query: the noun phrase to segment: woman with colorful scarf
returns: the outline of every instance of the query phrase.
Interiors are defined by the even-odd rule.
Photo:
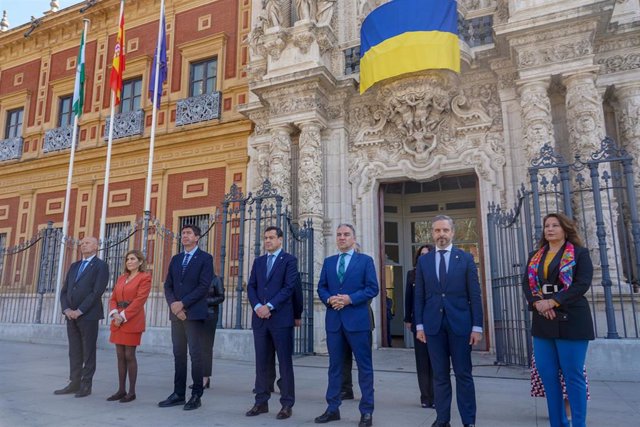
[[[559,373],[560,369],[564,376],[573,420],[572,427],[586,427],[587,388],[583,370],[589,340],[594,340],[594,330],[589,304],[584,296],[591,284],[593,273],[593,266],[587,249],[583,247],[574,222],[561,213],[552,213],[543,218],[544,229],[538,250],[531,255],[523,282],[523,289],[529,304],[529,309],[533,311],[532,330],[534,353],[537,366],[545,390],[551,427],[570,427],[564,407]]]

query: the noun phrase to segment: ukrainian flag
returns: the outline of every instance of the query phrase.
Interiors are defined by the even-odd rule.
[[[460,72],[460,56],[457,23],[457,4],[455,0],[393,0],[372,11],[363,22],[361,32],[360,91],[362,93],[377,82],[404,74],[429,69],[448,69]]]

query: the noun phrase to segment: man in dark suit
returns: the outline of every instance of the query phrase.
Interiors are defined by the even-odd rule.
[[[161,407],[184,405],[184,410],[192,410],[200,407],[203,390],[203,368],[201,339],[204,333],[205,321],[208,315],[207,294],[214,275],[213,268],[213,257],[208,253],[199,249],[197,245],[201,234],[200,228],[194,225],[184,225],[181,230],[181,242],[184,248],[183,252],[172,257],[164,285],[165,296],[170,308],[171,332],[173,347],[175,369],[174,380],[174,391],[169,397],[157,404]],[[193,384],[191,399],[185,403],[187,367],[187,346],[191,359],[191,373]]]
[[[465,427],[475,427],[476,405],[474,384],[472,374],[471,350],[473,345],[481,342],[483,318],[481,294],[476,265],[472,255],[452,246],[454,228],[453,219],[444,215],[437,215],[432,222],[432,236],[436,246],[436,250],[420,257],[417,263],[415,293],[415,307],[416,339],[429,343],[429,354],[433,370],[437,418],[431,427],[449,427],[452,392],[450,377],[450,363],[452,363],[456,378],[456,399],[462,422]]]
[[[98,246],[98,240],[94,237],[86,237],[81,241],[80,248],[83,259],[74,263],[70,267],[61,290],[60,301],[67,323],[67,332],[69,344],[70,382],[67,386],[53,393],[58,394],[66,394],[75,393],[75,397],[84,397],[91,394],[92,384],[92,378],[96,369],[96,347],[98,332],[99,320],[104,318],[104,314],[101,297],[105,290],[109,279],[108,265],[102,260],[96,257]]]
[[[329,360],[328,385],[326,396],[328,407],[324,413],[315,419],[315,423],[325,423],[340,419],[341,391],[343,360],[345,356],[345,347],[349,344],[355,357],[359,373],[359,385],[362,392],[362,396],[359,407],[361,414],[359,427],[367,427],[372,425],[372,415],[374,407],[374,396],[371,339],[371,322],[369,314],[369,303],[378,293],[378,284],[373,260],[370,256],[355,252],[355,230],[351,224],[340,224],[336,230],[337,244],[340,254],[325,258],[318,285],[318,295],[327,308],[325,322]]]
[[[247,289],[249,302],[253,308],[252,323],[256,359],[255,402],[253,407],[246,412],[246,416],[254,416],[268,412],[268,402],[271,393],[269,387],[273,385],[273,378],[270,372],[275,372],[274,362],[273,352],[277,354],[281,379],[280,400],[282,407],[276,417],[278,419],[288,419],[292,414],[292,408],[295,402],[295,391],[292,359],[293,347],[294,307],[291,299],[299,280],[296,257],[282,251],[283,233],[279,227],[271,226],[264,231],[264,244],[267,254],[256,258],[253,264]]]

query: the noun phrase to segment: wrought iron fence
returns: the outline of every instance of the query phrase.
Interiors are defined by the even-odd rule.
[[[633,158],[609,138],[604,138],[599,150],[585,159],[578,158],[572,163],[568,163],[548,145],[544,147],[529,169],[530,189],[522,187],[518,193],[517,205],[509,211],[493,204],[489,206],[488,220],[489,242],[497,357],[499,362],[513,364],[528,365],[531,351],[530,338],[530,315],[522,295],[521,286],[528,256],[542,235],[543,228],[542,219],[547,213],[561,211],[577,222],[581,235],[594,263],[594,278],[587,296],[590,303],[597,337],[616,338],[640,338],[640,224],[637,199],[638,185],[634,183]]]
[[[199,247],[213,255],[216,274],[222,277],[226,297],[220,311],[219,328],[250,329],[252,310],[246,297],[246,285],[252,262],[262,251],[262,232],[267,226],[276,225],[282,228],[284,233],[284,250],[298,257],[304,309],[301,328],[296,328],[295,349],[296,353],[311,353],[313,348],[313,229],[310,220],[299,225],[294,222],[289,211],[282,208],[282,197],[267,180],[256,194],[243,195],[234,183],[224,200],[221,219],[218,210],[210,214],[180,217],[178,229],[187,224],[197,224],[202,230]],[[63,324],[62,314],[54,318],[57,273],[60,249],[64,248],[63,272],[67,271],[72,263],[80,258],[79,241],[62,235],[62,231],[50,223],[29,241],[12,248],[5,248],[4,236],[0,233],[0,323],[28,323]],[[152,218],[149,223],[147,253],[147,268],[152,274],[152,289],[145,307],[148,327],[169,327],[169,310],[165,299],[163,284],[171,257],[182,250],[179,231],[174,231]],[[107,234],[98,255],[108,263],[110,271],[109,285],[103,296],[103,305],[106,313],[113,286],[124,268],[124,256],[128,250],[142,247],[144,221],[141,217],[132,223],[120,222],[107,224]]]

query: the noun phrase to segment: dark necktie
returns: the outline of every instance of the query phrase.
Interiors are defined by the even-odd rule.
[[[346,253],[341,253],[340,256],[337,274],[339,279],[340,283],[342,283],[344,276],[346,268],[345,267],[345,259],[347,255]]]
[[[447,252],[447,250],[438,250],[439,254],[440,254],[439,271],[439,282],[441,286],[444,286],[446,282],[446,276],[447,272],[445,259],[445,255]]]
[[[76,281],[77,281],[86,267],[88,263],[88,261],[87,260],[83,260],[78,270],[76,277]]]
[[[273,266],[275,255],[271,254],[269,254],[267,260],[267,277],[269,277],[271,270]]]
[[[183,276],[185,272],[188,264],[189,262],[190,255],[189,253],[185,253],[182,264],[182,274]]]

